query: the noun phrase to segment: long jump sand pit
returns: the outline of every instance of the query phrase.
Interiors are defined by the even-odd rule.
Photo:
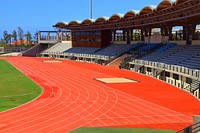
[[[45,60],[42,62],[49,63],[61,63],[63,61],[57,60]]]
[[[112,83],[133,83],[138,82],[138,81],[126,78],[95,78],[96,80],[107,84]]]

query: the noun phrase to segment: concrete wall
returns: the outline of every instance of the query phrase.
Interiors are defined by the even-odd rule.
[[[70,46],[72,46],[72,41],[62,41],[62,43],[70,43]]]
[[[115,41],[112,43],[117,44],[127,44],[127,42],[125,41]]]
[[[180,41],[169,41],[169,43],[177,43],[177,45],[186,45],[186,41],[184,40]]]
[[[200,115],[195,115],[193,118],[194,124],[200,122]]]
[[[0,47],[0,53],[4,53],[4,47]]]
[[[169,41],[172,43],[177,43],[179,45],[186,45],[186,41],[184,40],[180,41]],[[200,40],[193,40],[192,43],[192,45],[200,45]]]
[[[192,43],[194,45],[200,45],[200,40],[193,40]]]

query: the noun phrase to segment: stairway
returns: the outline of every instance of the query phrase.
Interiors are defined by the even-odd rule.
[[[123,55],[117,58],[108,64],[108,66],[117,66],[118,67],[123,60],[129,56],[131,55],[128,54],[123,54]]]
[[[48,44],[38,44],[34,46],[24,52],[23,51],[23,56],[35,57],[35,56],[43,51],[48,48]]]

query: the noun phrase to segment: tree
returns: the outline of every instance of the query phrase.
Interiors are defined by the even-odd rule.
[[[7,45],[9,41],[8,35],[8,32],[5,30],[3,33],[4,40]]]
[[[8,34],[7,37],[7,38],[9,42],[10,45],[12,41],[12,39],[11,41],[12,37],[12,34]]]
[[[5,47],[6,45],[4,39],[1,38],[0,41],[0,47]]]
[[[12,37],[16,43],[17,40],[17,34],[16,30],[14,30],[12,36]]]
[[[33,37],[35,41],[35,43],[38,43],[38,31],[36,31]]]
[[[21,44],[23,43],[23,39],[24,33],[22,28],[20,27],[18,27],[18,37],[20,41],[20,45]]]
[[[29,43],[29,45],[32,39],[31,33],[28,31],[27,32],[25,35],[27,43]]]

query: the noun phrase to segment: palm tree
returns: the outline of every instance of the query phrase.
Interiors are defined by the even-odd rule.
[[[26,35],[25,33],[26,40],[28,44],[29,43],[30,44],[32,37],[30,32],[28,30]]]
[[[8,33],[9,32],[5,31],[3,33],[4,40],[7,45],[9,40],[8,37]]]
[[[17,34],[16,30],[14,30],[12,36],[13,39],[16,43],[17,41]]]
[[[23,42],[23,38],[24,34],[22,33],[24,33],[22,28],[20,27],[18,27],[18,35],[20,42],[21,45]]]
[[[12,40],[12,34],[8,34],[7,37],[8,41],[9,39],[9,44],[11,44]]]

